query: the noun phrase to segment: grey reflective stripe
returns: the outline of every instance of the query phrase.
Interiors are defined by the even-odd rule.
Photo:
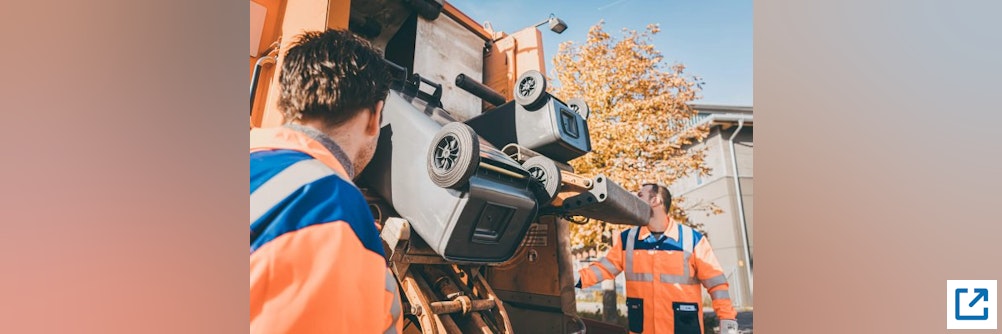
[[[392,273],[387,270],[385,282],[385,290],[393,294],[393,300],[391,304],[390,313],[393,320],[391,322],[385,333],[396,333],[396,325],[399,320],[400,322],[401,310],[401,301],[399,295],[399,291],[397,287],[397,283]]]
[[[605,257],[604,257],[598,262],[613,276],[614,276],[618,275],[621,271],[617,268]]]
[[[593,265],[589,267],[593,273],[596,277],[596,281],[599,282],[604,280],[604,277],[600,269],[596,266]]]
[[[391,308],[391,312],[392,320],[389,326],[384,333],[397,333],[396,324],[401,320],[400,316],[401,310],[401,303],[399,295],[397,292],[394,292],[393,304]]]
[[[713,291],[715,292],[710,292],[711,298],[713,300],[726,299],[730,299],[729,293],[727,289],[721,289],[723,290]]]
[[[693,253],[694,246],[693,229],[686,225],[681,225],[681,232],[683,237],[682,239],[683,247],[683,251],[689,253]]]
[[[707,289],[710,289],[719,285],[727,283],[727,282],[726,278],[724,274],[719,275],[702,281],[703,286]]]
[[[298,189],[310,183],[336,173],[332,169],[324,164],[320,161],[313,159],[308,159],[296,163],[286,168],[270,179],[262,185],[254,192],[250,194],[250,221],[252,224],[277,204],[286,198]]]
[[[652,282],[653,280],[653,274],[649,273],[626,273],[624,278],[628,281],[647,282]]]
[[[627,280],[630,280],[633,274],[633,252],[635,241],[639,228],[640,227],[635,227],[630,229],[627,238],[625,253],[625,262],[624,266]]]
[[[390,292],[397,291],[397,283],[394,277],[388,268],[385,275],[384,287],[386,291]]]
[[[683,276],[688,278],[694,275],[690,275],[690,258],[694,248],[693,242],[694,243],[693,232],[692,228],[686,225],[681,224],[681,229],[680,233],[683,246],[684,257],[683,258]]]
[[[385,287],[386,291],[392,293],[394,297],[391,307],[390,312],[394,319],[398,319],[400,315],[401,309],[399,293],[396,280],[392,274],[392,273],[387,270],[385,281]]]
[[[635,242],[639,228],[640,227],[634,227],[629,230],[626,247],[625,268],[625,278],[627,281],[646,282],[653,282],[653,274],[649,273],[633,273],[633,253]]]
[[[690,285],[697,285],[699,284],[695,277],[681,276],[677,275],[665,274],[660,274],[659,280],[663,283],[675,284]]]

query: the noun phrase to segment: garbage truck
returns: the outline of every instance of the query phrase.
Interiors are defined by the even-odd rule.
[[[355,181],[364,194],[379,227],[389,265],[400,286],[406,333],[569,333],[626,332],[622,329],[577,317],[569,225],[598,221],[635,226],[646,225],[652,211],[647,204],[603,175],[587,176],[576,174],[568,162],[591,151],[588,102],[578,98],[562,100],[548,93],[540,25],[547,25],[555,32],[562,32],[568,25],[554,16],[542,17],[540,24],[509,33],[496,31],[488,24],[479,24],[444,0],[250,0],[250,128],[282,125],[282,114],[277,108],[279,72],[287,44],[304,31],[348,29],[381,49],[394,77],[384,106],[381,132],[374,158]]]

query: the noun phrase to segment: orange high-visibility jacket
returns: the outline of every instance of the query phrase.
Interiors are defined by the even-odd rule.
[[[706,287],[712,299],[712,306],[720,320],[736,320],[736,313],[732,306],[728,292],[729,285],[709,243],[700,232],[681,224],[672,224],[659,239],[654,238],[646,227],[636,227],[625,230],[613,241],[613,245],[605,258],[579,271],[581,287],[588,287],[606,279],[613,279],[621,272],[625,273],[629,329],[633,333],[656,333],[703,334],[702,287]]]
[[[400,333],[402,328],[400,299],[396,280],[387,267],[380,238],[364,197],[354,184],[336,154],[345,155],[329,139],[324,143],[303,132],[284,127],[252,130],[250,152],[250,333]]]

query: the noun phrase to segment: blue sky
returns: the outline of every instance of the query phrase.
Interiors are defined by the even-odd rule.
[[[503,1],[451,0],[450,3],[480,23],[490,21],[494,29],[510,33],[539,22],[553,13],[567,23],[568,29],[561,34],[552,33],[545,25],[540,28],[543,32],[544,49],[548,70],[552,68],[552,58],[556,53],[560,43],[566,41],[583,42],[589,28],[601,20],[605,19],[605,30],[614,36],[620,37],[622,28],[642,31],[648,23],[660,23],[661,31],[654,40],[654,44],[665,56],[669,63],[681,62],[686,65],[688,74],[701,76],[705,83],[699,103],[751,106],[753,102],[752,59],[752,0],[610,0],[542,1],[518,0]]]

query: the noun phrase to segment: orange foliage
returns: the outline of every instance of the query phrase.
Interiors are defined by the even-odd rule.
[[[706,126],[690,127],[690,120],[698,113],[687,104],[700,97],[700,78],[685,76],[683,64],[667,64],[662,53],[653,46],[651,38],[661,30],[657,25],[648,25],[643,33],[624,29],[622,38],[611,37],[604,29],[601,21],[590,29],[586,41],[580,45],[573,42],[562,43],[554,60],[554,69],[551,75],[555,78],[552,93],[564,101],[576,97],[584,98],[590,106],[591,114],[588,120],[593,148],[592,152],[570,162],[577,173],[589,176],[602,173],[630,190],[637,190],[642,183],[653,182],[669,185],[676,180],[695,173],[708,176],[710,170],[704,162],[705,154],[703,150],[687,149],[687,145],[703,140],[709,131]],[[607,245],[611,231],[623,227],[599,222],[571,226],[572,238],[575,244],[587,247]],[[683,198],[675,198],[673,202],[672,218],[688,223],[687,212],[698,210],[719,214],[720,209],[713,205],[700,203],[687,207]]]

